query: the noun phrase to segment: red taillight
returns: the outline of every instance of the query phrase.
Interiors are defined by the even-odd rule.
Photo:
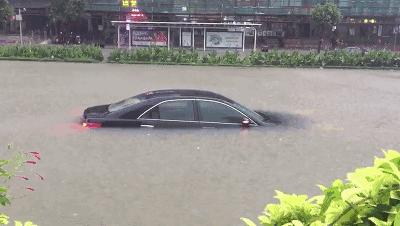
[[[86,128],[101,128],[102,126],[102,124],[101,123],[85,122],[81,124],[83,125],[82,126]]]

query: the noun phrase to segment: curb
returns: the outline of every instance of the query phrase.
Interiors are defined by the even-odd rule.
[[[65,58],[67,59],[51,58],[34,58],[16,57],[0,57],[0,60],[7,61],[26,61],[45,62],[60,62],[79,63],[99,63],[102,61],[91,59],[73,59]]]
[[[197,63],[199,64],[193,63],[182,63],[160,62],[150,62],[134,61],[124,62],[110,61],[106,61],[107,63],[114,64],[131,64],[154,65],[169,65],[174,66],[172,65],[183,66],[205,66],[226,67],[230,67],[253,68],[289,68],[310,69],[308,68],[315,69],[342,69],[363,70],[400,70],[400,67],[379,67],[357,66],[295,66],[273,65],[244,65],[222,64],[209,64]]]

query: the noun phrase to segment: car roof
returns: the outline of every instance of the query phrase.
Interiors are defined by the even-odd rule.
[[[156,90],[147,92],[143,94],[142,94],[144,98],[148,100],[152,99],[161,98],[169,98],[167,99],[174,98],[199,98],[212,99],[216,99],[228,102],[229,103],[234,103],[234,101],[228,98],[216,93],[208,91],[201,90],[187,89],[170,89],[166,90]]]

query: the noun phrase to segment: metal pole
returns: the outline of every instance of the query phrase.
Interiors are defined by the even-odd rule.
[[[246,32],[246,28],[244,28],[243,35],[243,42],[242,49],[243,47],[242,51],[245,52],[245,42]]]
[[[394,51],[396,51],[397,40],[397,36],[398,32],[395,32],[394,46]]]
[[[167,45],[168,50],[170,50],[170,28],[168,25],[168,32],[167,43],[168,47]]]
[[[118,24],[118,28],[116,29],[118,29],[117,34],[117,40],[118,38],[117,43],[117,47],[120,48],[120,24]]]
[[[151,21],[154,21],[154,0],[152,0],[152,10]]]
[[[204,28],[203,43],[203,50],[205,53],[206,49],[206,28]]]
[[[192,49],[195,50],[194,39],[194,30],[195,30],[193,26],[192,31]]]
[[[129,23],[128,25],[129,25],[128,36],[129,38],[128,39],[129,45],[128,43],[129,48],[128,46],[129,50],[131,50],[131,40],[132,42],[131,38],[132,40],[131,33],[131,28]]]
[[[19,14],[20,18],[19,22],[20,32],[20,44],[23,45],[22,30],[22,19],[21,10],[19,7]]]
[[[183,46],[182,45],[182,29],[180,26],[179,31],[179,47]]]
[[[253,51],[255,52],[257,48],[257,30],[254,26],[254,47]]]

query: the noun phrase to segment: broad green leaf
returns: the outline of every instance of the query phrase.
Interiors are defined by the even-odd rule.
[[[5,193],[9,190],[5,187],[0,186],[0,193]]]
[[[320,205],[321,207],[319,216],[320,214],[320,216],[324,214],[325,214],[325,213],[328,209],[330,206],[332,201],[336,198],[334,194],[334,191],[326,190],[325,192],[325,196],[323,201],[321,205]]]
[[[376,178],[383,174],[382,173],[382,172],[375,168],[371,167],[370,167],[358,169],[354,172],[347,175],[347,177],[350,183],[360,188],[363,188],[366,192],[370,191],[372,186],[373,181],[373,178]]]
[[[304,225],[301,221],[297,220],[293,220],[292,222],[293,226],[304,226]]]
[[[0,214],[0,225],[8,225],[9,221],[9,217],[8,216],[4,214]]]
[[[4,206],[8,204],[10,204],[10,203],[9,199],[5,196],[4,195],[0,195],[0,204]]]
[[[332,203],[324,215],[325,219],[324,222],[329,223],[329,224],[333,222],[336,218],[337,219],[347,206],[344,202],[340,200],[341,201],[336,201],[332,202]]]
[[[374,202],[382,204],[389,204],[391,198],[390,197],[390,191],[389,186],[390,188],[393,183],[396,183],[392,176],[388,175],[383,175],[375,180],[372,187],[371,193],[371,197],[374,201]]]
[[[327,226],[328,224],[323,223],[320,221],[317,221],[313,222],[309,225],[312,226]]]
[[[36,225],[32,222],[30,221],[28,221],[24,223],[24,226],[38,226]]]
[[[271,224],[271,220],[266,216],[264,215],[262,215],[258,217],[258,219],[260,222],[260,223],[264,225]]]
[[[400,152],[393,150],[389,150],[385,152],[384,150],[385,157],[386,159],[391,160],[395,159],[400,158]]]
[[[21,223],[23,222],[17,221],[13,221],[15,222],[15,226],[25,226]]]
[[[325,196],[323,195],[316,195],[318,196],[311,197],[309,200],[310,203],[316,203],[320,205],[321,204],[322,204],[325,198]]]
[[[287,223],[285,224],[281,225],[283,226],[293,226],[293,224],[291,223]]]
[[[0,167],[4,167],[3,166],[8,164],[9,162],[9,160],[0,160]]]
[[[335,180],[332,184],[332,187],[336,187],[341,188],[344,186],[343,182],[340,180],[339,179]]]
[[[351,203],[355,203],[360,201],[364,199],[363,198],[359,196],[357,196],[361,193],[363,193],[363,189],[359,188],[350,188],[342,191],[341,196],[343,200]]]
[[[317,188],[318,186],[320,190],[324,192],[327,188],[325,186],[321,185],[317,185]]]
[[[254,222],[247,218],[239,218],[248,226],[257,226]]]
[[[369,217],[371,218],[367,218],[377,226],[391,226],[391,224],[386,222],[374,217]]]
[[[394,222],[394,226],[396,226],[400,225],[400,212],[398,212],[395,217]]]

